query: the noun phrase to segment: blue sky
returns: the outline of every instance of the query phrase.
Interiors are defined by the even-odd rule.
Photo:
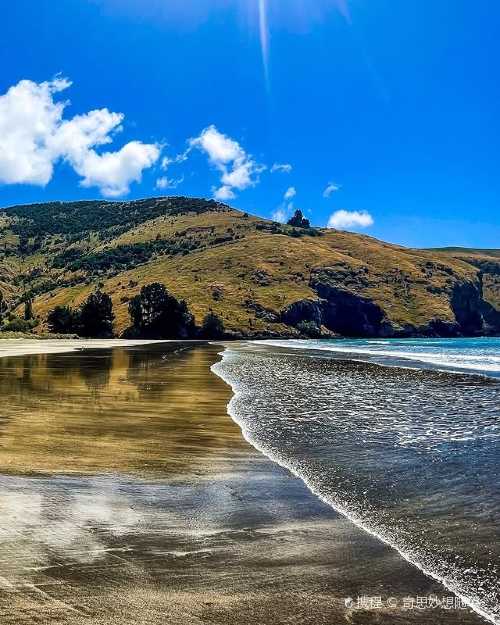
[[[481,247],[500,247],[499,109],[500,5],[486,0],[222,0],[18,0],[2,7],[0,54],[0,206],[57,199],[124,198],[177,194],[224,198],[235,207],[266,217],[285,218],[294,207],[301,208],[315,226],[335,225],[411,246],[458,245]]]

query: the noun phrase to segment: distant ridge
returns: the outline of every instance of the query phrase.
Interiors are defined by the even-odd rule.
[[[449,246],[451,247],[433,248],[425,248],[431,251],[449,253],[463,254],[468,255],[476,255],[489,256],[500,257],[500,249],[490,249],[458,247]]]

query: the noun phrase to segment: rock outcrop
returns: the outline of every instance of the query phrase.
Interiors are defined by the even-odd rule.
[[[285,307],[281,312],[280,319],[282,323],[292,326],[300,330],[303,324],[313,324],[320,331],[322,327],[337,335],[353,337],[397,337],[401,338],[414,336],[431,337],[447,337],[495,335],[500,333],[500,312],[484,299],[480,277],[476,282],[458,282],[453,285],[450,294],[450,303],[454,317],[453,321],[436,318],[421,326],[409,324],[403,326],[397,325],[389,320],[383,308],[369,299],[349,290],[332,285],[322,272],[321,277],[315,276],[311,282],[312,287],[319,296],[316,300],[309,299],[299,300]]]

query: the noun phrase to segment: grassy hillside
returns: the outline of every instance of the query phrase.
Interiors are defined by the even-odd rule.
[[[173,294],[186,300],[198,323],[210,309],[222,316],[226,329],[242,335],[297,336],[305,329],[304,322],[321,327],[323,332],[365,336],[434,335],[497,333],[500,329],[500,260],[498,250],[416,250],[388,244],[363,235],[331,230],[293,228],[248,215],[217,202],[175,196],[128,202],[91,202],[55,203],[13,207],[0,211],[0,289],[15,308],[24,296],[34,297],[34,311],[43,321],[50,309],[59,304],[79,305],[98,284],[112,297],[116,316],[115,331],[119,334],[129,325],[128,302],[146,283],[162,281]]]

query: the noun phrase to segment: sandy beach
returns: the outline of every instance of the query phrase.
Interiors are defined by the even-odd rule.
[[[114,347],[130,347],[138,345],[144,345],[167,341],[139,340],[115,339],[0,339],[0,358],[7,356],[17,356],[41,354],[64,353],[87,349],[106,349]]]
[[[417,609],[417,598],[450,595],[440,584],[428,578],[391,549],[352,524],[314,496],[303,483],[250,447],[226,412],[232,390],[209,369],[224,346],[169,342],[145,345],[104,342],[91,350],[69,351],[51,342],[51,353],[39,353],[45,345],[39,342],[22,355],[18,350],[0,358],[0,384],[3,402],[0,420],[0,608],[3,623],[121,624],[125,623],[220,624],[419,624],[432,623],[474,625],[484,621],[466,609]]]

